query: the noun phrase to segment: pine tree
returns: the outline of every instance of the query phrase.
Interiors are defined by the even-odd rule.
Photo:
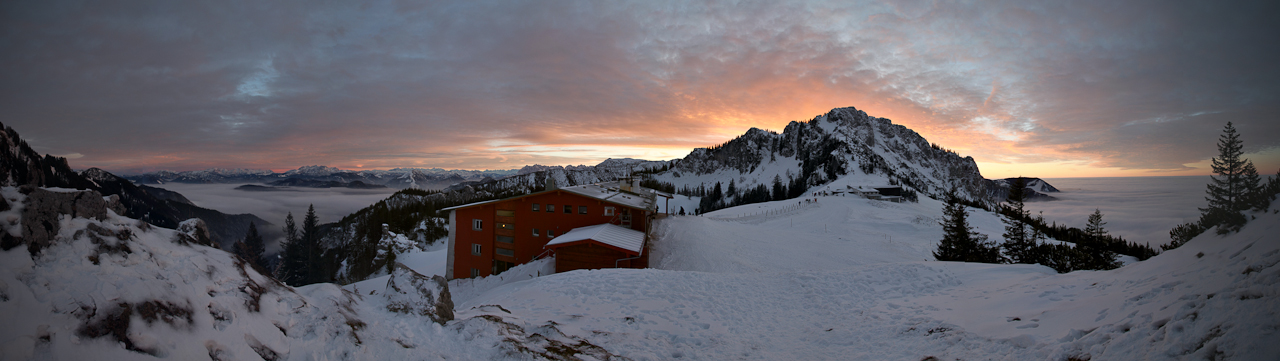
[[[944,229],[944,237],[940,242],[937,249],[933,254],[938,261],[954,261],[992,263],[1000,263],[999,248],[987,240],[987,235],[974,232],[974,228],[967,222],[967,210],[953,190],[946,195],[946,204],[943,210],[945,219],[941,224]]]
[[[1206,228],[1219,226],[1218,233],[1223,234],[1238,230],[1248,220],[1240,212],[1254,207],[1258,203],[1259,184],[1260,180],[1252,163],[1247,159],[1241,159],[1243,144],[1232,123],[1228,122],[1218,143],[1219,156],[1212,158],[1212,170],[1218,176],[1211,176],[1211,182],[1207,185],[1208,207],[1199,209],[1203,212],[1200,224]]]
[[[1030,217],[1029,212],[1025,208],[1025,181],[1022,177],[1018,177],[1011,183],[1006,200],[1005,211],[1005,217],[1001,219],[1005,224],[1004,242],[1000,245],[1013,263],[1035,263],[1036,240],[1029,235],[1026,219]]]

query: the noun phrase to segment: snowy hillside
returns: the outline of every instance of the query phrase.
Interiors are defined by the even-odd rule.
[[[817,204],[774,202],[730,208],[699,217],[675,217],[661,222],[651,265],[658,269],[574,271],[510,284],[458,303],[458,317],[492,316],[529,328],[549,325],[630,359],[860,360],[985,359],[1024,360],[1234,359],[1245,360],[1274,359],[1280,352],[1274,340],[1280,327],[1280,243],[1280,214],[1262,213],[1240,233],[1222,237],[1204,235],[1181,248],[1113,271],[1079,271],[1061,275],[1043,266],[974,264],[928,261],[941,231],[935,223],[941,204],[923,197],[919,204],[888,203],[849,197],[820,197]],[[981,232],[998,237],[1001,225],[995,216],[978,210],[971,219]]]
[[[186,360],[447,359],[452,360],[557,359],[560,354],[584,353],[608,360],[609,352],[558,332],[554,326],[522,331],[499,319],[484,317],[454,320],[445,280],[420,275],[406,267],[400,267],[380,284],[360,290],[360,295],[327,283],[291,288],[263,275],[227,252],[191,243],[199,232],[187,233],[153,227],[106,210],[94,219],[54,215],[59,230],[45,247],[32,254],[27,247],[10,243],[13,237],[30,236],[20,232],[22,222],[44,223],[51,220],[20,218],[25,198],[12,187],[0,189],[10,207],[0,212],[8,226],[3,231],[7,250],[0,252],[0,325],[0,360],[135,360],[169,359]],[[97,193],[67,191],[100,197]]]

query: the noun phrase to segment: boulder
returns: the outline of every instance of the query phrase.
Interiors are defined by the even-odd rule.
[[[198,218],[192,218],[181,222],[177,228],[177,233],[173,242],[186,245],[191,243],[217,248],[219,247],[211,241],[210,232],[204,221]]]
[[[443,277],[436,275],[429,278],[416,272],[402,264],[396,263],[393,271],[382,294],[387,300],[387,309],[393,312],[428,317],[433,321],[442,325],[454,318],[453,310],[454,306],[448,288],[448,283]]]

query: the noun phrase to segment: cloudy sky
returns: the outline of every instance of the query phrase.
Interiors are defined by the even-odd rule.
[[[0,122],[17,129],[38,151],[69,157],[74,168],[99,167],[118,172],[236,167],[284,170],[314,164],[351,168],[434,167],[476,169],[516,168],[528,164],[593,164],[608,157],[681,158],[693,148],[721,143],[754,127],[780,131],[789,121],[810,119],[837,107],[853,106],[916,130],[931,141],[975,158],[988,178],[1019,175],[1047,177],[1209,174],[1207,164],[1224,123],[1234,121],[1261,173],[1272,174],[1280,167],[1280,52],[1277,2],[1074,1],[953,3],[925,1],[742,2],[458,1],[18,1],[0,3]]]

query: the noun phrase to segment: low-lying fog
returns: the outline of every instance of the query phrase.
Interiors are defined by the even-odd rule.
[[[234,189],[243,184],[192,184],[170,183],[159,185],[148,185],[153,187],[162,188],[180,193],[199,206],[213,209],[230,214],[252,213],[272,223],[278,227],[282,226],[287,213],[292,212],[299,228],[309,205],[314,204],[317,215],[321,223],[334,222],[356,211],[386,198],[394,193],[397,189],[300,188],[294,187],[278,191],[246,191]]]
[[[1051,194],[1059,200],[1044,202],[1028,202],[1028,208],[1035,214],[1041,210],[1047,220],[1083,228],[1089,215],[1097,208],[1103,212],[1107,228],[1111,234],[1121,236],[1130,241],[1149,242],[1153,247],[1169,242],[1168,230],[1179,224],[1197,220],[1200,213],[1197,208],[1205,206],[1205,186],[1209,180],[1209,176],[1188,176],[1182,177],[1076,178],[1045,179],[1062,192]],[[293,212],[299,226],[309,204],[314,204],[321,223],[331,222],[394,194],[395,189],[364,190],[340,188],[291,188],[287,191],[243,191],[234,189],[242,184],[175,184],[156,185],[180,193],[198,205],[231,214],[252,213],[269,221],[278,226],[282,225],[287,212]]]
[[[1123,236],[1126,240],[1143,243],[1150,242],[1152,247],[1169,242],[1168,230],[1177,225],[1198,220],[1200,215],[1199,207],[1206,207],[1205,194],[1206,185],[1210,180],[1210,176],[1179,176],[1170,177],[1054,178],[1045,180],[1062,192],[1049,194],[1059,199],[1054,201],[1026,203],[1033,215],[1042,210],[1047,221],[1054,221],[1083,229],[1089,216],[1096,208],[1101,210],[1109,234]]]

